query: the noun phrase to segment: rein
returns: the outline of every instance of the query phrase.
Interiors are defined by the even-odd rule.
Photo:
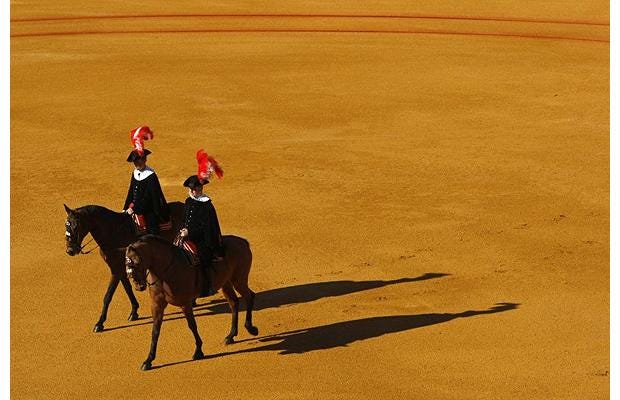
[[[148,277],[151,273],[150,269],[147,269],[147,273],[145,279],[147,286],[151,287],[152,286],[156,285],[158,282],[162,280],[162,278],[161,277],[156,280],[155,282],[149,283],[148,281]],[[162,274],[170,268],[174,262],[175,259],[174,256],[172,256],[170,261],[162,271]]]
[[[83,249],[90,243],[94,240],[94,237],[90,237],[92,238],[85,244],[81,246],[80,245],[80,249],[79,253],[82,254],[88,254],[90,253],[99,247],[99,246],[97,243],[95,247],[88,251],[84,252]]]
[[[82,250],[90,243],[94,240],[94,237],[92,236],[92,232],[88,232],[91,234],[91,239],[86,243],[80,246],[79,253],[79,254],[83,254],[85,255],[90,253],[96,249],[100,247],[98,243],[96,243],[96,246],[90,250],[86,252]],[[113,232],[113,236],[114,235],[119,232],[122,228],[124,228],[123,224],[119,224]]]
[[[151,287],[152,286],[158,283],[161,279],[161,278],[152,283],[149,283],[148,281],[148,277],[151,273],[150,270],[147,270],[146,281],[147,286]]]

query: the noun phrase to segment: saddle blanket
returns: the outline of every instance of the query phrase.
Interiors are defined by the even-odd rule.
[[[200,263],[200,259],[197,250],[197,246],[191,241],[185,239],[178,235],[173,242],[174,245],[182,249],[184,255],[188,261],[191,266],[198,266]]]
[[[137,231],[141,234],[147,232],[147,223],[146,218],[142,215],[135,214],[132,214],[132,219],[136,227]],[[172,221],[170,220],[159,224],[159,228],[160,232],[163,231],[168,231],[172,229]]]

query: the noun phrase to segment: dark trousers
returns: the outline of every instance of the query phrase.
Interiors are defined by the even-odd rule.
[[[210,268],[212,259],[213,257],[213,252],[209,248],[205,246],[197,245],[201,264],[203,268]]]
[[[156,215],[151,213],[149,214],[145,214],[144,216],[146,220],[147,226],[147,233],[149,234],[153,234],[158,235],[160,231],[159,230],[159,221]]]

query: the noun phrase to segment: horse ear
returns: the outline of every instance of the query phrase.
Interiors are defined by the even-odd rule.
[[[72,213],[72,210],[65,204],[63,204],[66,212],[67,212],[68,215]]]

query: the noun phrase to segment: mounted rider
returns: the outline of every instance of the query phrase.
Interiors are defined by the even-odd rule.
[[[146,232],[150,234],[159,234],[159,224],[170,220],[168,204],[163,193],[157,176],[154,170],[150,167],[146,165],[147,157],[151,152],[144,148],[144,140],[152,139],[154,134],[148,126],[141,126],[131,130],[130,137],[134,148],[129,154],[127,158],[127,162],[133,162],[135,168],[132,174],[127,196],[123,208],[126,213],[132,216],[140,228],[146,223]]]
[[[203,191],[203,186],[209,183],[209,179],[213,173],[219,178],[223,178],[223,171],[215,159],[208,154],[201,148],[197,153],[198,173],[187,178],[182,186],[189,188],[189,196],[185,202],[185,217],[184,226],[179,233],[181,238],[191,241],[196,245],[203,269],[209,268],[213,262],[221,261],[224,255],[223,242],[219,223],[215,209],[211,200]]]

